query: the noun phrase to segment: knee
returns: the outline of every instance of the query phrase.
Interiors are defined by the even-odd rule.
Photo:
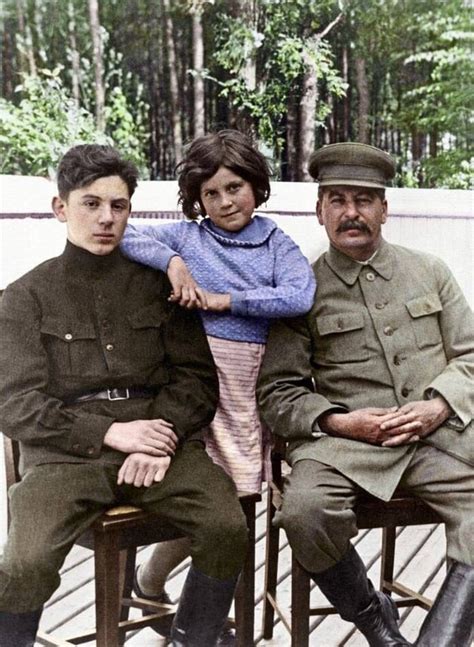
[[[289,538],[294,537],[310,537],[313,541],[317,538],[318,534],[323,532],[327,528],[330,517],[334,521],[334,516],[327,507],[324,498],[318,495],[317,490],[312,489],[310,490],[304,490],[290,491],[285,494],[282,506],[280,511],[276,517],[276,522],[284,528]]]

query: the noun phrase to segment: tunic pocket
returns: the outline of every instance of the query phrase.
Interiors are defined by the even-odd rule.
[[[52,375],[80,375],[97,371],[98,364],[102,364],[97,342],[97,336],[94,326],[91,322],[69,322],[55,317],[45,317],[41,324],[41,333],[43,342],[48,358]]]
[[[428,294],[415,298],[406,303],[406,307],[411,317],[412,324],[417,345],[420,348],[442,344],[442,338],[438,318],[438,313],[442,312],[443,308],[441,302],[437,293],[428,293]]]
[[[132,356],[145,366],[153,365],[163,360],[165,352],[162,334],[162,328],[167,319],[167,313],[164,309],[162,303],[153,303],[146,306],[142,307],[127,315],[128,322],[133,330],[129,342]]]
[[[370,357],[367,345],[364,317],[362,313],[346,312],[337,314],[316,317],[315,326],[317,335],[315,352],[316,360],[322,363],[340,363],[365,361]]]

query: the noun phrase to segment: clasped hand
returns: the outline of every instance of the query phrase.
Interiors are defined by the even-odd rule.
[[[400,407],[384,408],[364,408],[345,414],[331,413],[321,416],[318,422],[322,430],[331,435],[346,437],[368,443],[389,447],[413,443],[427,436],[443,423],[450,416],[450,408],[445,400],[440,396],[430,400],[414,401]]]
[[[167,274],[172,287],[172,292],[169,298],[170,301],[188,309],[200,309],[215,312],[221,312],[230,309],[231,302],[229,294],[212,293],[205,290],[198,285],[189,271],[183,260],[178,255],[171,258],[168,267]]]

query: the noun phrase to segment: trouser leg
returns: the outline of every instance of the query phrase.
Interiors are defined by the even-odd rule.
[[[0,564],[0,610],[12,613],[22,613],[39,610],[52,594],[59,584],[59,570],[75,540],[113,500],[110,484],[103,470],[84,465],[57,464],[35,467],[27,472],[21,482],[13,486],[9,493],[12,519],[7,542]]]
[[[448,556],[453,562],[443,583],[433,606],[423,623],[417,643],[417,647],[469,647],[474,636],[474,474],[471,467],[432,447],[419,446],[402,480],[402,485],[424,500],[435,509],[445,522]]]
[[[282,508],[276,521],[285,528],[290,543],[297,559],[301,563],[337,610],[343,619],[353,622],[365,636],[372,647],[405,646],[410,645],[400,633],[397,626],[398,612],[392,600],[387,596],[376,591],[368,578],[364,565],[349,540],[357,533],[356,519],[353,509],[359,489],[355,484],[334,469],[316,461],[304,460],[296,463],[286,485]]]
[[[209,577],[224,580],[237,576],[242,568],[247,548],[247,531],[246,520],[237,496],[234,484],[221,468],[215,465],[207,455],[201,442],[192,441],[184,444],[177,452],[163,481],[149,488],[136,488],[128,487],[127,496],[128,501],[158,514],[190,538],[190,549],[194,567]]]

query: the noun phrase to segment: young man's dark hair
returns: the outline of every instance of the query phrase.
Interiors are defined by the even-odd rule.
[[[187,149],[183,161],[177,166],[179,189],[179,201],[182,206],[183,212],[189,219],[196,219],[206,214],[200,199],[200,191],[202,184],[213,176],[221,166],[226,167],[250,183],[253,189],[256,207],[267,201],[270,194],[270,179],[271,171],[266,159],[252,144],[249,138],[239,131],[228,129],[205,135],[194,140]]]
[[[71,148],[63,157],[58,167],[57,176],[58,191],[61,198],[67,201],[70,191],[86,186],[103,177],[118,176],[124,181],[128,188],[129,196],[131,198],[137,186],[138,171],[133,163],[122,158],[116,149],[110,146],[95,144],[83,144]]]

